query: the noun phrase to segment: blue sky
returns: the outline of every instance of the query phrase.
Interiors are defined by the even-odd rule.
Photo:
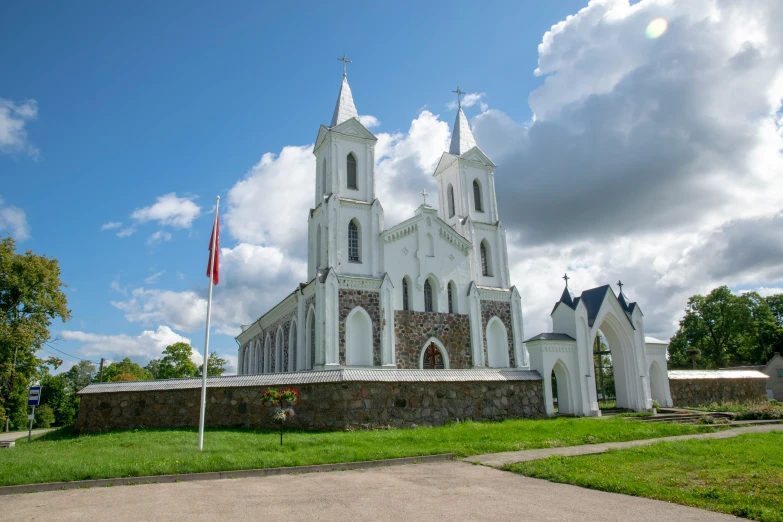
[[[685,202],[635,201],[626,194],[639,191],[659,198],[674,188],[655,183],[656,175],[622,159],[641,156],[634,150],[604,150],[601,161],[595,160],[596,142],[579,142],[586,135],[628,133],[624,107],[642,107],[688,97],[674,88],[696,88],[696,73],[677,84],[665,83],[682,60],[691,58],[693,71],[714,61],[683,44],[698,37],[708,44],[719,29],[737,37],[721,39],[724,61],[713,71],[726,105],[693,106],[664,121],[681,131],[697,124],[714,132],[747,125],[758,138],[741,152],[744,159],[775,150],[780,88],[764,71],[781,50],[776,39],[753,39],[759,29],[729,12],[722,22],[707,17],[714,2],[622,2],[606,0],[578,13],[586,2],[444,2],[348,3],[238,3],[226,8],[210,2],[5,3],[0,10],[0,100],[5,100],[7,117],[24,125],[0,151],[1,233],[16,233],[20,248],[59,258],[74,319],[54,331],[71,333],[53,346],[78,357],[119,359],[125,345],[140,362],[162,342],[183,335],[201,349],[204,333],[195,320],[180,316],[198,314],[198,304],[172,317],[171,309],[206,290],[205,268],[214,196],[218,194],[238,218],[252,211],[262,222],[268,209],[261,199],[255,209],[228,194],[244,179],[272,194],[279,188],[259,161],[267,152],[282,170],[284,147],[306,147],[331,116],[342,72],[337,56],[349,54],[349,78],[359,112],[381,121],[372,131],[387,138],[389,165],[399,158],[418,123],[435,142],[444,141],[454,116],[451,90],[458,86],[482,100],[467,109],[479,143],[497,163],[501,216],[511,232],[513,276],[519,279],[534,327],[545,327],[540,309],[559,295],[554,274],[570,269],[581,288],[632,276],[653,333],[670,336],[687,294],[724,282],[736,288],[778,288],[782,279],[779,261],[760,265],[728,259],[699,281],[690,275],[706,257],[719,258],[744,224],[777,236],[780,200],[748,193],[758,212],[720,214],[725,194],[699,191],[705,210],[688,231],[664,217],[682,215]],[[236,355],[232,329],[293,289],[298,273],[280,269],[243,282],[236,299],[245,299],[241,313],[226,312],[212,345],[221,355]],[[533,208],[532,190],[548,195],[570,186],[558,196],[568,209],[586,205],[577,188],[586,179],[595,179],[581,194],[605,194],[604,208],[620,198],[629,205],[602,211],[593,223],[607,249],[599,258],[581,254],[584,243],[593,241],[578,214],[535,225],[542,213],[520,214],[511,207]],[[721,175],[748,187],[746,163],[734,173],[699,155],[703,145],[693,142],[669,158],[671,148],[650,158],[661,172],[713,187]],[[252,237],[229,223],[220,243],[235,254],[302,259],[301,250],[271,233]],[[728,65],[748,41],[770,62],[749,62],[756,85],[736,86]],[[388,214],[400,214],[427,174],[392,169],[402,210],[382,199]],[[778,158],[771,153],[750,165],[760,195],[774,191]],[[670,31],[654,42],[644,38],[644,26],[659,15],[670,19]],[[734,107],[734,122],[714,116],[739,94],[759,101]],[[306,222],[305,207],[281,208],[294,229]],[[623,241],[639,250],[635,262],[619,261]],[[646,151],[665,140],[660,135],[642,134]],[[616,171],[626,176],[601,187],[603,173]],[[215,289],[227,303],[232,299],[230,282]],[[545,34],[560,21],[550,46],[540,49]],[[638,185],[617,194],[617,187],[638,174]],[[602,171],[580,174],[583,165],[599,163]],[[419,170],[426,171],[428,153],[417,153]],[[249,279],[260,268],[244,259]],[[138,348],[144,331],[156,341]],[[24,215],[25,228],[7,217]],[[669,268],[682,266],[686,272],[674,276]],[[654,245],[674,245],[664,254]],[[643,73],[649,81],[633,83]],[[625,219],[641,213],[645,220]],[[547,231],[544,241],[534,229]],[[692,253],[707,248],[697,260]]]

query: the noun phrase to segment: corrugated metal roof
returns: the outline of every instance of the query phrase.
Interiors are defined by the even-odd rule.
[[[770,377],[762,372],[751,370],[669,370],[668,374],[669,380],[688,379],[766,379]]]
[[[207,387],[214,388],[265,386],[288,386],[319,383],[359,382],[468,382],[529,381],[542,379],[537,371],[514,369],[422,370],[402,370],[350,369],[272,374],[243,375],[220,377],[211,377],[207,379]],[[102,383],[93,383],[81,390],[79,394],[109,393],[171,390],[200,388],[202,381],[198,378]]]
[[[575,341],[575,339],[567,334],[557,333],[542,333],[525,341],[525,343],[537,341],[542,340],[565,341]]]

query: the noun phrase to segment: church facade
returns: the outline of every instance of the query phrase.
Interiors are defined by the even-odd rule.
[[[315,143],[316,171],[312,208],[308,214],[308,280],[238,335],[238,374],[245,375],[353,368],[409,369],[530,368],[525,346],[520,294],[510,283],[505,229],[499,220],[494,179],[495,166],[476,144],[464,112],[459,105],[449,150],[444,152],[433,174],[438,185],[438,210],[424,202],[408,220],[385,229],[383,208],[375,193],[375,146],[377,138],[360,122],[348,81],[344,74],[330,126],[321,126]]]

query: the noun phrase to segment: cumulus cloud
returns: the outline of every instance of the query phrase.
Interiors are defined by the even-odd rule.
[[[108,222],[101,226],[100,230],[103,231],[107,230],[111,230],[119,228],[122,226],[122,222]]]
[[[61,337],[67,342],[82,343],[76,351],[88,358],[98,356],[110,356],[115,355],[119,361],[125,357],[130,357],[133,361],[146,363],[151,359],[159,357],[165,347],[176,342],[184,342],[190,344],[190,339],[176,333],[170,327],[161,325],[155,330],[144,330],[139,336],[130,336],[125,334],[117,335],[108,335],[66,330],[60,333]],[[203,359],[199,357],[199,363]]]
[[[0,154],[25,153],[33,157],[37,157],[39,153],[38,149],[29,143],[26,128],[27,123],[37,118],[38,106],[36,100],[27,100],[17,104],[11,100],[0,98]]]
[[[124,228],[116,233],[116,236],[120,238],[128,237],[135,233],[136,229],[133,226]]]
[[[486,94],[482,92],[480,93],[469,93],[464,96],[461,101],[461,105],[464,107],[471,107],[478,104],[483,112],[489,109],[487,105],[483,100]],[[457,108],[457,102],[453,101],[449,103],[448,102],[447,107],[452,110]]]
[[[183,197],[178,197],[174,192],[158,197],[156,203],[150,206],[137,209],[131,214],[131,218],[139,222],[155,221],[162,225],[168,225],[177,228],[189,228],[195,218],[199,216],[201,210],[199,206],[194,203],[191,198]]]
[[[369,115],[360,115],[359,120],[368,130],[375,127],[380,126],[381,122],[375,116]]]
[[[27,221],[25,211],[15,206],[6,204],[1,196],[0,198],[0,232],[10,233],[17,241],[24,241],[30,237],[30,227]]]

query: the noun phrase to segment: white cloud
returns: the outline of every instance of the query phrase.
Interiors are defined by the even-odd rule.
[[[146,242],[149,245],[168,241],[172,238],[172,234],[170,232],[159,230],[154,233],[150,236]]]
[[[374,116],[370,115],[360,115],[359,118],[360,123],[368,129],[375,127],[380,126],[381,122]]]
[[[1,196],[0,199],[0,232],[6,232],[11,234],[17,241],[24,241],[30,237],[30,225],[27,223],[25,211],[13,205],[6,205]]]
[[[110,230],[114,229],[119,228],[122,226],[122,222],[109,222],[104,224],[103,224],[100,229],[101,231]]]
[[[461,100],[461,105],[464,107],[471,107],[477,104],[479,104],[483,113],[486,111],[488,107],[486,103],[483,102],[483,98],[485,97],[485,93],[469,93],[464,95]],[[449,103],[448,102],[447,107],[452,110],[457,108],[457,101],[453,101]]]
[[[201,210],[199,206],[194,203],[191,198],[183,197],[178,197],[174,192],[158,197],[156,203],[150,206],[137,209],[131,214],[131,218],[139,222],[155,221],[162,225],[168,225],[178,228],[190,228],[193,220],[199,215]]]
[[[150,285],[148,284],[153,284],[158,281],[158,280],[165,272],[165,270],[163,270],[155,273],[144,279],[144,283]]]
[[[0,153],[9,154],[23,152],[37,159],[39,151],[28,142],[26,127],[27,123],[37,118],[38,110],[37,102],[33,100],[27,100],[18,104],[8,99],[0,98]]]
[[[190,339],[180,335],[167,326],[160,325],[156,330],[144,330],[139,336],[94,334],[80,331],[64,331],[59,333],[66,342],[82,343],[77,352],[88,358],[114,355],[118,361],[125,357],[129,357],[137,362],[141,362],[145,364],[151,359],[159,357],[165,347],[176,342],[184,342],[190,344]],[[202,359],[198,357],[199,364]]]
[[[131,236],[136,231],[135,227],[131,226],[123,229],[117,232],[115,236],[122,238]]]
[[[756,292],[763,297],[767,297],[772,295],[783,294],[783,287],[760,287],[755,289]]]

